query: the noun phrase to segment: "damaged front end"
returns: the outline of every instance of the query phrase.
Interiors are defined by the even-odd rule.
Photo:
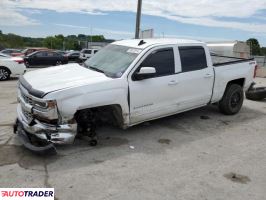
[[[17,118],[16,122],[14,126],[14,133],[17,133],[23,145],[28,149],[36,153],[41,154],[45,154],[50,153],[55,154],[56,152],[55,144],[72,144],[74,140],[77,133],[77,125],[74,119],[70,123],[66,124],[61,122],[60,117],[57,106],[57,102],[54,100],[47,100],[40,98],[36,97],[29,92],[23,85],[19,83],[18,90],[18,98],[19,104],[17,108]]]

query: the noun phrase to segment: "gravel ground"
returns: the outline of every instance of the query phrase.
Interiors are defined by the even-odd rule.
[[[170,199],[221,200],[229,199],[238,200],[265,200],[266,190],[266,101],[257,102],[246,100],[240,113],[234,116],[227,116],[220,114],[215,106],[209,106],[169,117],[141,124],[126,130],[122,130],[110,127],[103,127],[98,130],[100,139],[98,147],[90,147],[87,140],[76,140],[74,145],[58,147],[59,155],[42,157],[34,155],[23,148],[19,143],[16,137],[12,132],[12,125],[16,116],[16,90],[17,78],[0,83],[0,187],[55,187],[56,199],[64,200],[73,199],[81,200],[94,199],[112,199],[131,200],[142,199],[149,200]],[[266,86],[266,79],[257,78],[255,82]]]

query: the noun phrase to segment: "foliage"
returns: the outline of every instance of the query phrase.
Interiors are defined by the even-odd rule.
[[[255,38],[251,38],[247,40],[247,43],[250,45],[251,49],[251,54],[254,55],[261,55],[261,48],[259,43],[257,39]]]
[[[262,47],[261,50],[261,55],[262,55],[266,56],[266,47]]]
[[[103,35],[91,35],[93,36],[83,34],[73,35],[64,36],[61,34],[53,36],[49,36],[45,38],[38,38],[24,37],[17,35],[9,33],[10,34],[3,34],[1,30],[0,31],[0,49],[3,48],[15,48],[36,47],[46,47],[51,49],[66,50],[80,50],[84,47],[86,47],[86,43],[91,41],[94,42],[102,42],[106,41],[106,40]]]

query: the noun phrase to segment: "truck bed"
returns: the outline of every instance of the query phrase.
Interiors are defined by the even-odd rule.
[[[250,58],[248,59],[244,58],[232,57],[219,55],[215,54],[211,54],[212,62],[213,62],[213,66],[216,67],[227,65],[239,63],[253,61],[254,59],[255,58]]]
[[[232,80],[238,80],[243,81],[243,90],[247,90],[253,81],[254,70],[256,65],[256,62],[252,59],[247,59],[231,57],[214,55],[211,55],[212,59],[214,58],[213,62],[215,77],[213,93],[212,102],[216,102],[220,100],[221,99],[226,88],[227,83],[231,81]]]

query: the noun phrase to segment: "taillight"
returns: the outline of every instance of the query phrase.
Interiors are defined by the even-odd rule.
[[[257,73],[258,66],[256,65],[254,69],[254,73],[253,78],[255,78]]]
[[[24,60],[13,60],[19,64],[23,64],[24,62]]]

